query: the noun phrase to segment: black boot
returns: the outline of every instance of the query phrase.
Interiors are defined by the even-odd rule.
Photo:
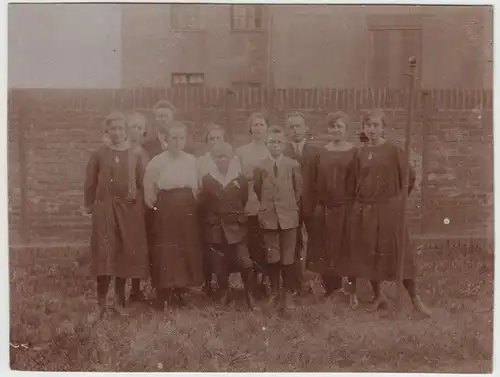
[[[126,279],[122,278],[115,278],[115,296],[114,305],[113,307],[116,313],[120,315],[125,315],[127,314],[125,310],[125,285]]]
[[[131,303],[142,302],[146,301],[147,299],[142,291],[141,292],[140,285],[140,279],[138,278],[133,278],[132,281],[132,286],[131,293],[129,297],[129,300]]]

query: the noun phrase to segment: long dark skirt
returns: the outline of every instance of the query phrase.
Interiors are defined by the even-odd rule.
[[[407,279],[416,277],[416,264],[413,246],[407,228],[404,229],[402,240],[400,213],[402,205],[396,197],[383,203],[368,204],[360,203],[355,203],[350,220],[350,245],[351,257],[355,277],[378,281],[396,281],[399,262],[403,249],[405,250],[403,273],[403,277]]]
[[[91,255],[91,271],[93,276],[107,275],[124,278],[147,278],[149,274],[149,264],[147,248],[146,232],[144,220],[144,207],[141,200],[133,201],[117,198],[108,198],[103,201],[98,201],[94,204],[92,216]]]
[[[307,265],[309,270],[323,274],[332,274],[340,276],[350,276],[353,270],[349,247],[349,221],[353,206],[349,203],[329,207],[318,205],[310,224],[309,245],[307,259]]]
[[[153,232],[152,236],[154,245],[153,252],[153,268],[154,284],[156,289],[169,288],[180,288],[200,286],[203,280],[202,249],[196,203],[192,190],[185,188],[180,188],[167,191],[163,190],[159,192],[153,217]]]

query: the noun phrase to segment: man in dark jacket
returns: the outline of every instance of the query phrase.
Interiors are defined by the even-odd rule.
[[[297,234],[296,256],[294,265],[295,277],[293,285],[294,294],[303,294],[307,288],[304,280],[305,264],[307,248],[307,229],[309,226],[310,220],[314,212],[315,202],[313,194],[313,185],[315,178],[314,160],[319,151],[317,147],[313,146],[308,140],[309,127],[306,124],[304,115],[299,112],[293,112],[288,115],[286,121],[286,127],[289,134],[290,140],[285,149],[284,155],[298,161],[300,165],[303,183],[303,189],[300,201],[299,228]]]
[[[160,100],[153,108],[153,112],[155,116],[156,122],[155,126],[157,134],[154,138],[145,141],[142,146],[147,153],[150,160],[164,151],[167,147],[167,138],[168,128],[175,122],[176,110],[173,104],[165,100]],[[194,154],[194,145],[188,144],[184,150],[185,152]]]

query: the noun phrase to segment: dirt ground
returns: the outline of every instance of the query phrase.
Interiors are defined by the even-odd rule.
[[[126,317],[109,316],[95,325],[88,324],[88,316],[96,308],[95,282],[88,277],[88,256],[85,252],[70,254],[39,252],[21,263],[11,256],[10,280],[11,368],[17,370],[60,371],[135,371],[285,372],[289,371],[312,372],[380,372],[491,373],[493,341],[493,256],[485,251],[463,249],[423,250],[418,257],[420,269],[420,290],[425,303],[433,309],[433,317],[425,319],[413,313],[409,299],[405,296],[404,311],[397,316],[392,308],[372,314],[360,307],[357,311],[347,310],[347,296],[340,294],[328,300],[312,295],[297,302],[287,317],[280,318],[264,310],[250,313],[245,310],[242,299],[237,295],[233,308],[218,307],[198,291],[191,293],[188,307],[157,313],[143,304],[130,306]],[[361,300],[368,300],[371,294],[366,283],[359,286]],[[395,297],[395,284],[383,286],[389,297]]]

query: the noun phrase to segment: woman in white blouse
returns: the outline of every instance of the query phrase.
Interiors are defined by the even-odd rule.
[[[168,144],[165,151],[152,159],[146,169],[144,180],[144,192],[146,205],[153,210],[152,233],[152,268],[153,284],[157,291],[157,309],[163,311],[165,306],[165,301],[182,301],[182,292],[189,287],[200,286],[202,282],[202,258],[197,211],[196,197],[198,190],[197,164],[194,156],[183,151],[186,143],[187,128],[182,124],[176,121],[169,129],[167,135]]]
[[[270,154],[266,145],[267,132],[269,125],[268,119],[265,114],[256,112],[251,114],[247,121],[247,125],[251,138],[251,142],[238,148],[236,153],[240,161],[243,173],[249,181],[249,196],[245,210],[248,215],[248,228],[249,252],[254,264],[254,281],[253,286],[258,287],[260,284],[261,289],[265,288],[264,283],[265,269],[267,265],[263,235],[257,217],[260,205],[253,187],[253,175],[255,168]],[[259,274],[262,278],[259,285],[258,283]],[[264,292],[253,292],[258,294]]]

